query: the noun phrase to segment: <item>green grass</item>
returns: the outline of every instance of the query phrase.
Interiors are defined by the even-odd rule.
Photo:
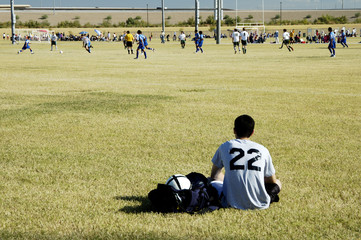
[[[228,39],[218,46],[211,40],[205,41],[205,54],[193,54],[193,44],[189,41],[183,51],[178,42],[161,45],[158,40],[150,43],[157,51],[148,53],[149,58],[135,60],[123,50],[119,43],[94,43],[93,53],[89,54],[82,49],[80,42],[59,42],[59,47],[64,53],[50,52],[50,45],[33,43],[34,55],[27,52],[16,55],[22,44],[12,46],[4,40],[0,42],[0,239],[7,239],[359,239],[361,222],[360,151],[361,121],[360,103],[361,99],[360,61],[361,49],[360,38],[349,38],[350,48],[344,50],[338,45],[336,58],[331,59],[326,45],[294,45],[295,52],[290,53],[285,49],[279,50],[277,44],[249,45],[247,55],[234,54]],[[268,210],[248,211],[225,209],[202,215],[174,214],[158,214],[149,211],[148,193],[172,174],[196,171],[209,176],[212,157],[218,146],[225,141],[233,138],[232,127],[234,118],[246,112],[256,119],[256,130],[253,140],[265,145],[270,151],[277,171],[276,175],[283,183],[280,202],[272,205]]]

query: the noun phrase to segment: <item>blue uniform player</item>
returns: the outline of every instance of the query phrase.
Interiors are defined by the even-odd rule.
[[[335,56],[336,40],[335,35],[331,27],[328,28],[329,34],[329,44],[328,48],[331,54],[330,58],[331,57],[335,57]]]
[[[18,54],[22,52],[27,49],[29,49],[31,54],[33,54],[33,52],[31,48],[30,47],[30,40],[29,36],[26,36],[26,39],[22,49],[18,51]]]
[[[198,30],[195,30],[195,35],[194,40],[196,48],[196,52],[198,48],[198,43],[200,35],[198,32]]]
[[[138,45],[136,57],[135,59],[138,59],[139,54],[139,50],[140,50],[144,53],[145,59],[147,59],[147,55],[145,49],[146,49],[145,45],[146,41],[146,37],[143,35],[141,30],[138,30],[137,33],[138,34],[137,39]]]
[[[348,49],[348,46],[346,42],[346,35],[344,31],[345,30],[341,30],[341,44],[344,48],[346,46]]]
[[[200,49],[203,54],[203,49],[202,49],[204,38],[204,36],[201,30],[199,33],[199,37],[197,42],[196,45],[197,47],[196,54]]]
[[[147,37],[143,35],[144,37],[144,42],[145,48],[154,52],[156,50],[153,48],[148,47],[148,44]]]

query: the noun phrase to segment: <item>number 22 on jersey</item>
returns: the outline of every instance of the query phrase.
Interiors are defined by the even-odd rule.
[[[258,154],[254,157],[248,160],[247,165],[248,170],[261,171],[261,167],[255,166],[254,167],[253,163],[261,159],[261,153],[256,149],[249,149],[246,154],[243,149],[239,148],[233,148],[230,150],[230,154],[239,153],[238,155],[233,158],[230,162],[230,170],[243,170],[245,169],[245,165],[237,165],[236,162],[244,157],[247,157],[247,155],[251,155],[251,154],[255,153]]]

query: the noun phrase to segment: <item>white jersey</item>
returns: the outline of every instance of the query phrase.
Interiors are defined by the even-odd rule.
[[[240,33],[238,31],[234,31],[236,32],[233,32],[231,38],[232,36],[233,42],[239,42],[240,40]]]
[[[54,33],[54,35],[52,35],[51,40],[53,41],[57,41],[57,37]]]
[[[242,31],[241,34],[241,38],[243,41],[247,41],[248,39],[249,33],[246,31]]]
[[[264,146],[249,140],[234,139],[226,142],[221,145],[216,152],[212,160],[213,164],[219,168],[225,168],[225,175],[223,185],[223,190],[224,198],[222,204],[226,207],[231,207],[241,209],[265,209],[269,207],[270,203],[270,198],[265,189],[264,177],[269,177],[275,174],[275,171],[269,151]]]
[[[186,40],[186,35],[184,33],[179,35],[179,40],[183,41]]]
[[[84,36],[82,39],[84,44],[86,44],[90,43],[90,39],[88,37]]]
[[[289,40],[290,38],[290,34],[288,32],[284,32],[283,35],[283,39],[285,40]]]

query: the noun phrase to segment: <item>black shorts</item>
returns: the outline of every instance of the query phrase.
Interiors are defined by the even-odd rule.
[[[56,41],[53,41],[52,39],[51,44],[52,45],[57,45]]]
[[[287,45],[290,44],[290,40],[283,40],[283,43]]]
[[[242,46],[247,46],[247,41],[245,40],[241,40],[242,44]]]
[[[133,46],[133,42],[127,41],[126,44],[127,47],[132,47]]]
[[[233,42],[233,45],[234,47],[239,46],[239,42]]]

